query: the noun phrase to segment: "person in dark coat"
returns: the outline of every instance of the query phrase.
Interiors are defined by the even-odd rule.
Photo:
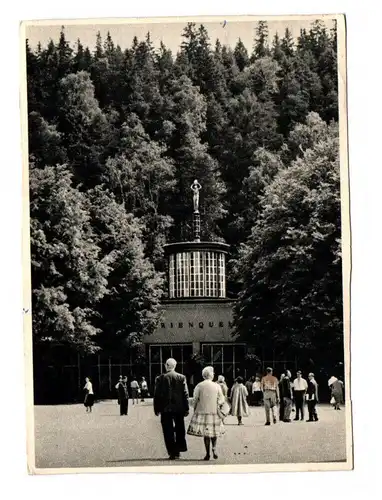
[[[178,459],[181,452],[187,451],[186,434],[184,418],[189,414],[189,396],[187,384],[185,376],[175,371],[176,365],[176,361],[172,358],[167,360],[165,365],[166,373],[158,376],[155,382],[154,399],[153,403],[154,407],[154,412],[156,416],[161,415],[161,422],[165,444],[170,460]]]
[[[129,396],[127,382],[127,378],[128,377],[124,376],[119,381],[116,386],[116,388],[118,392],[118,402],[120,406],[120,414],[121,416],[129,414],[128,413],[128,402]]]
[[[284,420],[284,404],[283,385],[283,381],[285,377],[285,375],[283,372],[280,377],[279,386],[280,401],[279,408],[279,420],[282,421]]]
[[[283,400],[283,422],[291,422],[290,416],[292,408],[292,393],[291,382],[290,377],[291,379],[291,373],[287,370],[281,380],[279,385],[280,393],[280,401]]]
[[[308,386],[306,394],[306,399],[308,408],[309,416],[308,422],[318,421],[318,417],[316,407],[318,400],[318,385],[314,377],[314,373],[309,373],[308,380]]]
[[[248,406],[253,406],[253,399],[252,390],[254,379],[254,377],[250,377],[245,384],[248,394],[247,398],[247,402]]]

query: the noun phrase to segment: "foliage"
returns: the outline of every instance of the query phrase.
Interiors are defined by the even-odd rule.
[[[242,337],[268,349],[275,348],[284,355],[289,350],[310,352],[312,357],[336,356],[342,350],[342,289],[341,266],[339,147],[337,129],[321,121],[321,138],[311,141],[310,145],[287,167],[279,166],[279,171],[266,188],[260,202],[260,212],[251,234],[242,249],[237,270],[242,277],[242,290],[235,308],[236,328]],[[304,127],[305,139],[309,131],[312,139],[316,136],[315,126],[309,127],[309,123],[317,125],[317,116],[309,116],[306,126],[297,126],[293,134],[294,140],[300,129]]]
[[[54,341],[72,345],[75,349],[93,352],[97,347],[94,338],[98,331],[94,322],[96,305],[107,292],[107,277],[110,271],[108,264],[100,258],[100,249],[94,240],[94,235],[86,205],[86,196],[73,186],[71,173],[65,165],[38,169],[31,165],[30,178],[31,254],[32,270],[33,316],[34,337],[41,341]]]
[[[143,334],[153,333],[159,317],[159,301],[163,293],[164,243],[191,238],[192,200],[190,186],[195,178],[202,186],[200,201],[203,239],[223,239],[232,246],[228,282],[231,293],[237,293],[236,328],[241,338],[284,350],[289,338],[295,350],[332,347],[333,357],[341,345],[341,282],[338,144],[337,49],[336,26],[329,30],[319,20],[294,39],[288,28],[270,40],[266,21],[257,24],[249,52],[240,39],[232,49],[210,38],[205,27],[190,23],[185,27],[179,52],[173,55],[163,42],[156,49],[148,33],[144,40],[133,39],[130,47],[122,48],[115,44],[110,33],[96,36],[94,48],[85,47],[80,40],[67,41],[63,27],[57,41],[51,40],[46,47],[27,45],[28,98],[31,199],[32,273],[34,309],[34,333],[36,341],[64,342],[76,350],[87,351],[139,344]]]

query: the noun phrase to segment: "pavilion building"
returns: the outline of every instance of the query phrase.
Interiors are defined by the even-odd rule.
[[[148,374],[151,385],[157,375],[163,372],[165,360],[171,357],[176,358],[178,371],[185,374],[192,386],[195,377],[199,380],[198,373],[194,373],[196,368],[195,359],[202,359],[204,364],[210,364],[214,366],[216,374],[223,374],[230,383],[238,373],[244,373],[244,363],[246,348],[245,344],[236,342],[232,334],[233,299],[227,298],[226,281],[226,261],[230,247],[225,243],[210,241],[200,241],[200,216],[197,198],[194,191],[193,241],[176,242],[165,246],[168,268],[168,298],[162,302],[163,314],[159,326],[153,334],[144,338],[148,363]]]

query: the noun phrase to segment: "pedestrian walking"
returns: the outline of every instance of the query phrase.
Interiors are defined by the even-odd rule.
[[[331,404],[333,404],[333,408],[336,410],[340,410],[340,404],[343,404],[344,399],[343,396],[343,382],[336,378],[337,377],[332,376],[329,380],[329,386],[331,390]]]
[[[228,387],[225,381],[225,377],[222,375],[220,375],[219,374],[217,383],[220,385],[223,395],[227,401],[228,398]]]
[[[297,371],[297,376],[293,382],[294,394],[296,412],[294,420],[298,421],[301,414],[301,421],[304,421],[304,416],[305,396],[308,386],[307,382],[302,376],[301,371]]]
[[[267,370],[267,375],[262,378],[261,383],[261,387],[263,392],[265,413],[266,415],[266,421],[265,425],[269,426],[271,424],[270,419],[270,413],[272,413],[273,423],[276,424],[277,420],[276,421],[275,408],[279,401],[279,393],[278,380],[273,374],[273,369],[268,366]]]
[[[253,385],[252,389],[253,395],[254,405],[259,407],[262,403],[263,397],[263,393],[261,387],[261,381],[260,377],[256,376]]]
[[[308,422],[318,421],[318,417],[316,407],[317,402],[318,404],[318,385],[314,377],[314,373],[309,373],[308,378],[308,385],[306,394],[306,398],[308,409],[309,417],[307,421]]]
[[[180,453],[187,451],[186,435],[184,419],[189,413],[189,397],[187,384],[185,376],[175,371],[176,363],[175,359],[169,358],[165,364],[166,373],[160,375],[156,378],[153,403],[154,407],[154,412],[157,417],[160,413],[163,434],[166,448],[170,459],[172,460],[180,458]]]
[[[193,404],[194,412],[187,431],[188,435],[203,437],[206,453],[204,460],[210,460],[210,448],[212,443],[212,452],[214,460],[218,458],[216,450],[217,440],[224,432],[223,418],[228,414],[229,407],[223,394],[220,384],[213,382],[214,374],[213,367],[209,366],[203,369],[202,373],[203,381],[196,385],[194,392]]]
[[[248,406],[252,406],[253,404],[253,393],[252,389],[254,380],[254,377],[250,377],[245,384],[246,389],[248,394],[247,399]]]
[[[240,376],[236,379],[235,383],[231,389],[230,397],[231,403],[231,415],[237,417],[238,421],[238,425],[243,425],[242,420],[243,417],[249,417],[249,409],[247,401],[248,393],[246,386],[243,385],[243,380]]]
[[[125,376],[121,376],[119,381],[115,386],[118,392],[118,403],[120,407],[120,415],[123,416],[128,414],[128,403],[129,395],[128,390],[127,377]]]
[[[94,404],[94,395],[93,386],[90,378],[86,376],[85,381],[84,390],[85,392],[84,405],[86,409],[86,412],[92,412],[92,408]]]
[[[292,422],[290,417],[292,408],[292,396],[291,377],[291,373],[287,370],[283,375],[282,379],[279,384],[280,394],[280,405],[283,400],[283,422]]]
[[[282,421],[284,420],[284,401],[282,391],[282,382],[285,377],[285,373],[282,373],[280,377],[279,386],[280,401],[279,408],[279,420]]]
[[[295,406],[294,389],[294,384],[292,378],[292,376],[290,376],[290,383],[292,395],[292,407],[291,412],[294,413],[295,413]]]
[[[116,385],[115,386],[115,387],[118,391],[118,384],[122,382],[123,378],[122,374],[121,376],[120,374],[119,379]],[[119,394],[117,391],[118,397],[117,401],[118,405],[120,405]]]
[[[133,406],[136,402],[137,405],[139,403],[138,399],[139,393],[140,391],[138,382],[136,379],[136,377],[133,377],[133,379],[130,384],[132,401],[133,401]]]
[[[141,402],[144,402],[146,397],[148,397],[148,385],[146,379],[145,381],[145,377],[142,377],[140,384],[141,400]]]

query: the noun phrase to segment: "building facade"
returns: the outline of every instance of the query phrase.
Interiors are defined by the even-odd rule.
[[[206,365],[213,365],[217,375],[222,373],[230,385],[238,374],[246,375],[245,364],[246,346],[233,338],[233,306],[234,300],[227,297],[226,282],[226,262],[229,256],[229,247],[226,243],[200,241],[200,213],[194,196],[193,231],[193,240],[173,243],[164,246],[168,267],[168,281],[167,299],[162,302],[162,317],[157,329],[154,333],[143,338],[143,344],[138,352],[128,347],[111,350],[107,349],[94,355],[83,356],[58,346],[56,350],[50,346],[47,353],[38,353],[39,361],[34,362],[35,402],[56,402],[82,400],[85,375],[91,378],[98,398],[116,398],[115,385],[121,374],[131,377],[146,377],[152,390],[156,376],[163,372],[165,361],[172,356],[178,363],[177,370],[186,375],[190,390],[200,380],[202,367]]]
[[[191,386],[200,379],[201,364],[213,364],[216,374],[223,374],[230,383],[240,373],[244,373],[244,364],[246,349],[244,344],[236,342],[232,334],[232,312],[233,300],[227,298],[226,281],[226,261],[229,255],[229,247],[226,243],[200,241],[200,215],[194,195],[193,241],[173,243],[166,245],[165,249],[168,265],[168,299],[163,302],[163,312],[161,321],[155,333],[144,338],[148,363],[148,374],[151,385],[155,381],[155,377],[163,372],[165,360],[171,357],[176,359],[179,371],[185,374]]]

